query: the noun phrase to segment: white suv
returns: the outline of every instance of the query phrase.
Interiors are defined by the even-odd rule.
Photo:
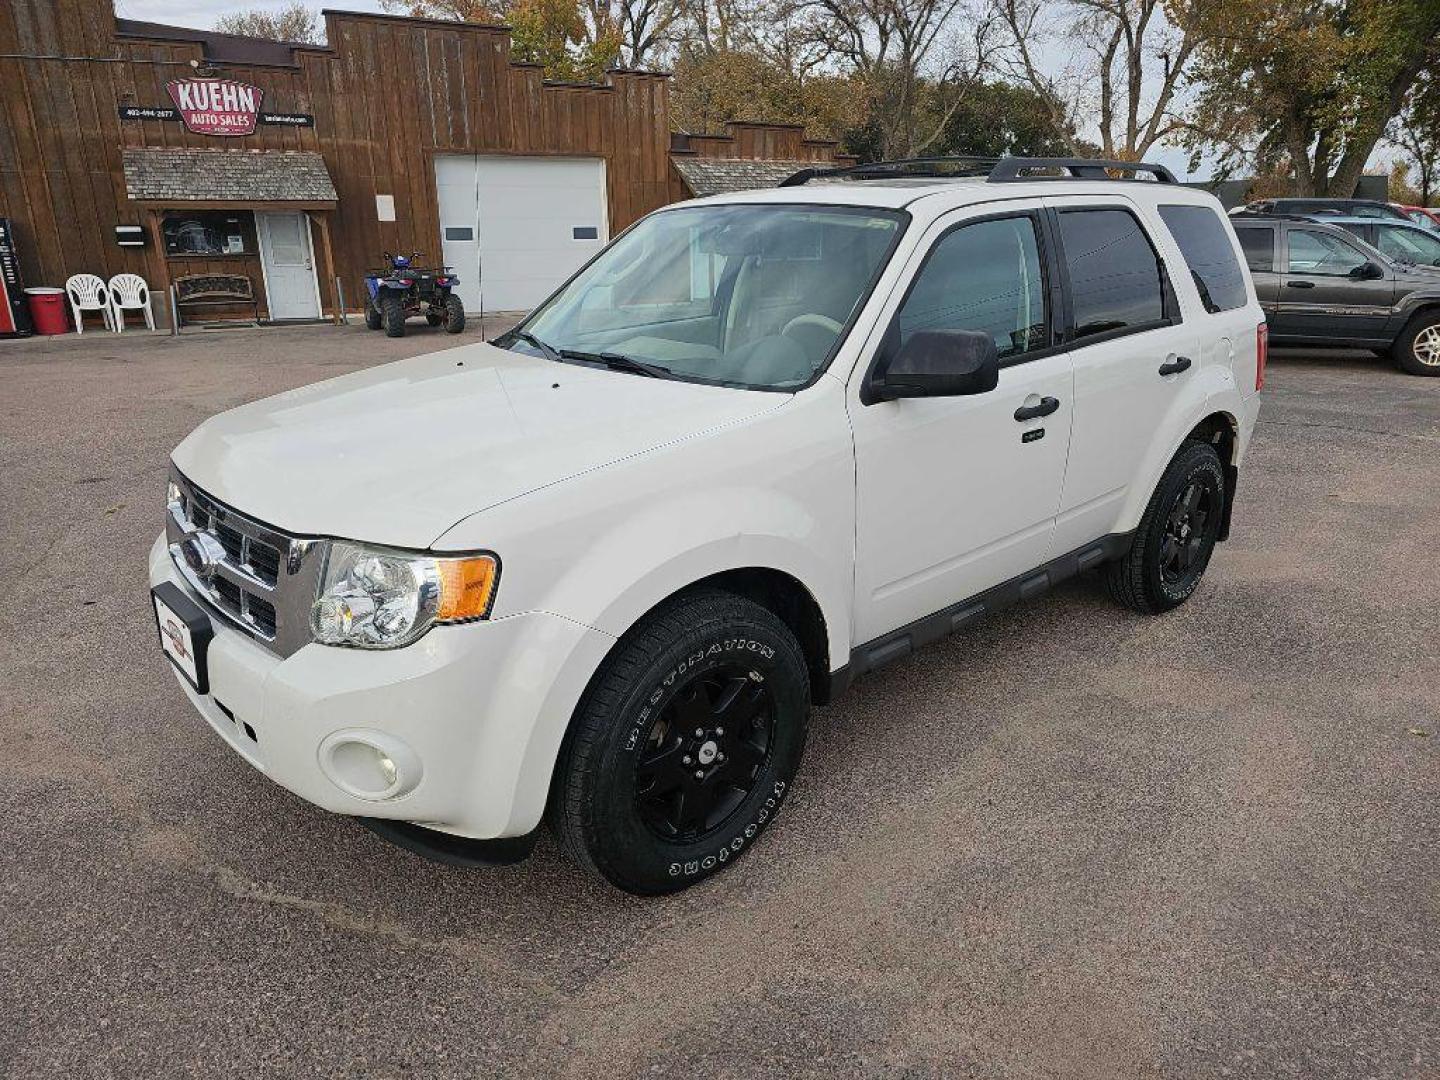
[[[206,421],[174,451],[164,533],[149,556],[161,643],[194,706],[240,755],[291,791],[433,857],[460,862],[513,861],[527,854],[545,817],[569,855],[624,890],[653,894],[692,885],[746,851],[783,804],[801,759],[811,704],[827,702],[854,677],[1080,570],[1100,569],[1118,600],[1141,612],[1164,612],[1191,595],[1228,526],[1236,479],[1258,410],[1265,351],[1264,321],[1232,229],[1212,196],[1174,184],[1162,168],[1131,165],[1128,180],[1090,162],[1009,160],[881,165],[796,178],[779,188],[688,202],[653,213],[619,237],[516,329],[498,339],[377,367],[248,405]]]

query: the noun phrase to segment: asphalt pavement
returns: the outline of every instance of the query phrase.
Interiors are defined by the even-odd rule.
[[[1162,618],[1139,618],[1112,605],[1094,579],[1080,579],[866,678],[816,718],[805,763],[784,812],[753,851],[722,876],[676,897],[642,900],[610,890],[564,863],[549,838],[519,867],[475,871],[430,864],[288,794],[239,759],[188,706],[156,649],[144,556],[160,527],[167,451],[205,417],[246,400],[456,341],[418,327],[396,342],[356,326],[0,342],[0,774],[9,804],[0,844],[0,1067],[8,1076],[927,1077],[1440,1077],[1440,675],[1439,671],[1440,380],[1416,380],[1369,356],[1276,355],[1228,541],[1191,603]]]

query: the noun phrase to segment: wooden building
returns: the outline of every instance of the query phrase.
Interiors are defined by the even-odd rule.
[[[73,273],[139,272],[159,294],[169,282],[217,275],[242,276],[253,284],[261,319],[316,318],[338,311],[337,276],[349,309],[358,310],[364,270],[380,264],[382,252],[420,252],[456,267],[468,307],[517,308],[533,304],[617,232],[646,212],[706,188],[679,170],[703,158],[770,160],[772,175],[794,163],[834,160],[835,148],[788,126],[733,125],[720,136],[671,136],[666,74],[615,70],[602,85],[548,84],[537,66],[512,62],[507,28],[327,11],[327,47],[297,46],[116,18],[110,0],[5,0],[0,14],[0,216],[11,219],[27,284],[59,285]]]

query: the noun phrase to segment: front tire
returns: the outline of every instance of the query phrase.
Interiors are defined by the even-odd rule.
[[[810,707],[809,679],[805,659],[792,633],[776,615],[749,600],[715,590],[702,590],[676,598],[652,612],[621,640],[595,677],[575,715],[558,761],[549,813],[551,825],[566,856],[621,889],[641,896],[675,892],[701,881],[743,855],[780,809],[804,751]]]
[[[1440,378],[1440,309],[1418,313],[1410,322],[1395,343],[1393,357],[1398,367],[1407,374]]]
[[[381,312],[376,305],[374,297],[366,301],[364,316],[366,328],[373,331],[381,329],[383,317]]]
[[[405,329],[406,311],[403,299],[391,291],[383,295],[380,303],[386,337],[399,338],[405,336]]]
[[[458,334],[464,330],[466,318],[463,303],[460,297],[452,294],[445,299],[443,319],[445,331],[450,334]]]
[[[1213,553],[1223,518],[1226,494],[1225,472],[1215,448],[1207,443],[1191,441],[1184,444],[1164,472],[1150,500],[1127,553],[1106,567],[1107,583],[1113,597],[1123,605],[1143,614],[1156,614],[1173,609],[1190,597],[1196,589]]]

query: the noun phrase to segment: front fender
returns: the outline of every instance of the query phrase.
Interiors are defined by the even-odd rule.
[[[854,544],[853,449],[840,385],[824,378],[785,405],[740,424],[696,436],[582,474],[489,509],[460,522],[433,545],[439,550],[491,549],[500,553],[502,569],[496,600],[496,615],[544,610],[619,637],[656,604],[697,581],[723,571],[752,567],[773,569],[794,577],[811,593],[825,620],[832,669],[848,659]]]
[[[1440,289],[1418,289],[1401,297],[1395,305],[1394,316],[1397,329],[1403,327],[1421,308],[1440,307]]]

